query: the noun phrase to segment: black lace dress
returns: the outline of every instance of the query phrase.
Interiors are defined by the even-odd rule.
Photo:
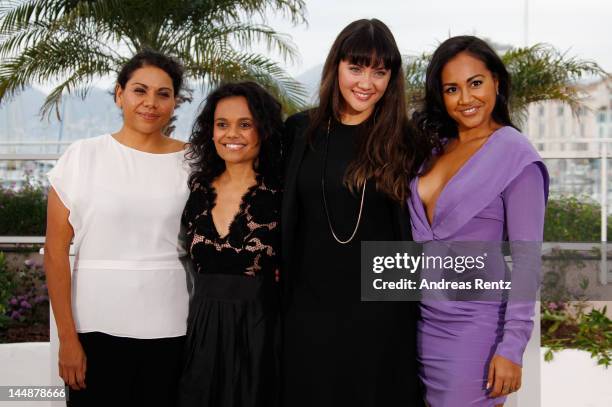
[[[183,370],[180,382],[179,406],[220,407],[276,407],[278,400],[278,303],[277,282],[280,235],[279,227],[280,191],[259,177],[256,184],[243,197],[239,212],[231,223],[228,235],[221,238],[215,228],[211,214],[216,198],[215,190],[209,185],[196,184],[192,190],[183,215],[183,221],[187,229],[189,250],[195,269],[193,296],[190,305]]]

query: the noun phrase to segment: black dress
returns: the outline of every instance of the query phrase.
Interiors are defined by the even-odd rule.
[[[210,185],[196,184],[192,189],[183,217],[187,231],[189,250],[195,268],[194,291],[190,306],[183,368],[179,390],[179,405],[193,407],[268,407],[278,405],[278,298],[277,281],[278,265],[280,192],[278,187],[266,184],[265,180],[258,178],[258,183],[245,194],[238,213],[232,222],[227,236],[220,237],[214,225],[211,213],[216,197],[214,190]]]
[[[401,207],[379,192],[372,181],[367,182],[362,220],[355,238],[349,244],[339,244],[331,234],[322,201],[321,178],[323,169],[325,132],[318,133],[312,148],[305,143],[303,131],[307,124],[307,117],[302,114],[288,119],[287,130],[297,132],[287,137],[295,137],[294,147],[288,169],[283,214],[283,245],[288,244],[282,277],[286,277],[284,290],[283,369],[283,406],[288,407],[336,406],[367,407],[399,407],[422,406],[422,399],[417,376],[416,347],[416,303],[360,302],[360,241],[387,241],[403,239],[397,214]],[[352,195],[342,182],[347,167],[354,157],[361,128],[332,121],[325,182],[327,203],[334,230],[340,239],[347,239],[352,233],[359,211],[361,190]],[[409,225],[404,224],[403,229],[409,233]],[[295,237],[288,232],[293,227]]]

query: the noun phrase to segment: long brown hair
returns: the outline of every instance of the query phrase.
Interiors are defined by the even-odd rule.
[[[376,104],[374,112],[365,122],[360,137],[357,156],[349,166],[344,178],[345,185],[353,192],[360,189],[366,179],[373,178],[376,184],[376,188],[398,202],[404,202],[409,195],[408,181],[416,174],[417,148],[415,139],[407,117],[402,59],[394,38],[388,27],[378,19],[362,19],[351,23],[341,31],[332,46],[323,68],[319,96],[319,106],[310,112],[310,124],[307,130],[308,140],[313,143],[316,133],[327,128],[328,121],[333,118],[339,121],[345,108],[345,102],[340,92],[338,80],[338,67],[341,60],[354,64],[372,67],[382,66],[391,71],[389,84],[384,94]]]

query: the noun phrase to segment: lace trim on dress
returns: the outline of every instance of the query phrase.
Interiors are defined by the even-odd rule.
[[[216,251],[230,250],[238,255],[244,255],[253,256],[249,266],[245,268],[244,275],[255,276],[261,270],[264,257],[268,259],[277,257],[278,237],[278,225],[280,202],[280,189],[269,187],[262,177],[258,175],[256,184],[248,189],[243,196],[239,209],[230,225],[228,235],[221,237],[215,227],[211,212],[215,205],[217,195],[212,185],[199,183],[193,185],[192,191],[183,216],[183,220],[187,227],[187,233],[190,243],[189,251],[193,258],[194,251],[199,245],[210,246]]]

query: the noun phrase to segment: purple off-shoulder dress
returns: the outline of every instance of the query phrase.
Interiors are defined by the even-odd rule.
[[[448,182],[438,197],[434,211],[433,224],[429,224],[424,206],[418,194],[418,176],[410,184],[411,196],[408,203],[414,240],[422,242],[433,241],[479,241],[502,242],[506,236],[509,241],[542,241],[545,206],[548,193],[548,173],[539,156],[525,137],[512,127],[503,127],[492,134],[488,141],[470,158]],[[534,302],[529,302],[439,301],[423,300],[421,304],[421,320],[418,327],[418,355],[421,366],[420,375],[425,387],[427,401],[431,407],[445,407],[492,406],[505,402],[505,397],[492,399],[487,396],[486,386],[488,366],[492,356],[496,353],[522,366],[522,356],[533,328]],[[521,267],[520,256],[513,256],[514,267]]]

